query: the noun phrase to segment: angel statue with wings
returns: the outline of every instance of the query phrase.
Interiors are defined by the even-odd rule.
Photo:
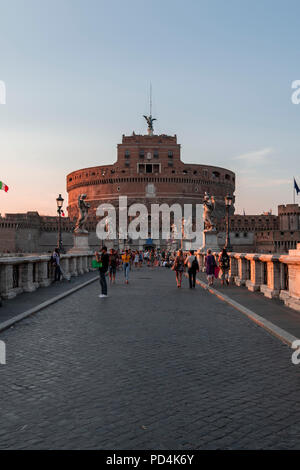
[[[153,135],[154,128],[153,127],[153,122],[158,119],[154,118],[153,119],[151,113],[150,116],[145,116],[147,115],[142,116],[146,119],[148,126],[148,133],[149,135]]]
[[[88,215],[88,211],[90,207],[90,203],[89,205],[85,200],[87,196],[86,194],[80,194],[78,197],[78,204],[79,214],[74,231],[76,233],[88,233],[88,231],[84,229],[84,225],[87,219]]]

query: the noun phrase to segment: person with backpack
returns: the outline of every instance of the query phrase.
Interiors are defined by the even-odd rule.
[[[207,250],[207,255],[205,259],[205,264],[207,277],[209,286],[212,286],[215,273],[215,269],[217,266],[217,264],[215,258],[210,249]]]
[[[99,296],[100,298],[104,298],[108,297],[107,293],[107,289],[106,274],[108,270],[109,264],[109,255],[108,255],[106,246],[101,247],[101,253],[97,252],[95,253],[96,259],[99,264],[100,283],[101,287],[101,293]]]
[[[198,271],[199,273],[199,265],[196,257],[194,254],[194,250],[190,250],[189,252],[189,256],[186,258],[185,263],[188,269],[189,283],[189,285],[190,289],[195,288],[196,280],[196,275]]]
[[[54,282],[60,281],[61,280],[62,272],[60,265],[60,255],[59,248],[55,248],[55,249],[51,257],[51,262],[52,264],[55,268],[55,273]]]
[[[228,254],[226,248],[223,248],[223,249],[219,256],[219,264],[221,272],[221,283],[223,286],[226,282],[227,285],[229,285],[229,275],[230,263],[230,259]]]

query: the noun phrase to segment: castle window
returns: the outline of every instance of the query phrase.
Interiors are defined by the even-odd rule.
[[[144,154],[144,150],[140,150],[139,155],[140,158],[144,158],[145,152]]]
[[[187,170],[183,170],[183,174],[187,174],[189,172]]]
[[[153,155],[154,158],[159,158],[159,155],[158,150],[154,150]]]
[[[173,151],[168,151],[168,158],[173,158]]]
[[[213,171],[212,173],[213,177],[218,178],[220,177],[220,173],[217,171]]]
[[[72,178],[69,178],[69,182],[73,181],[72,180]]]
[[[146,173],[152,173],[152,164],[146,164]]]
[[[225,178],[226,180],[230,180],[230,175],[226,174],[225,173]]]
[[[168,164],[169,167],[172,167],[173,166],[173,162],[171,161],[169,161]]]
[[[130,152],[131,151],[127,150],[125,152],[125,159],[130,158]]]
[[[197,174],[197,170],[194,170],[193,173],[195,176]]]

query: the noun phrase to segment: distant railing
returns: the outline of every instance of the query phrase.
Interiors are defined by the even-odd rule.
[[[51,255],[26,255],[22,256],[18,255],[7,256],[0,258],[0,296],[4,299],[10,299],[23,292],[31,292],[36,290],[37,288],[49,286],[54,280],[54,273],[55,269],[50,263]],[[61,269],[63,274],[63,278],[68,280],[73,276],[77,276],[93,270],[92,265],[92,260],[94,255],[90,252],[83,253],[61,254]]]
[[[300,244],[298,244],[296,250],[290,250],[288,255],[257,254],[237,253],[229,253],[230,260],[229,279],[238,286],[245,286],[251,291],[259,291],[269,298],[280,298],[288,306],[300,311]],[[199,265],[201,270],[205,271],[205,253],[198,251],[197,254]],[[217,260],[219,253],[213,253]]]

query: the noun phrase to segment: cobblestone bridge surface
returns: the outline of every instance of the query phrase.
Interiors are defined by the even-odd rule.
[[[98,299],[99,285],[94,283],[0,334],[7,347],[7,365],[0,365],[0,449],[23,449],[217,449],[300,448],[300,367],[291,363],[291,350],[225,303],[200,288],[190,291],[185,280],[183,289],[177,289],[173,273],[163,268],[145,268],[131,273],[131,283],[125,286],[120,272],[117,285],[110,287],[108,299]]]

